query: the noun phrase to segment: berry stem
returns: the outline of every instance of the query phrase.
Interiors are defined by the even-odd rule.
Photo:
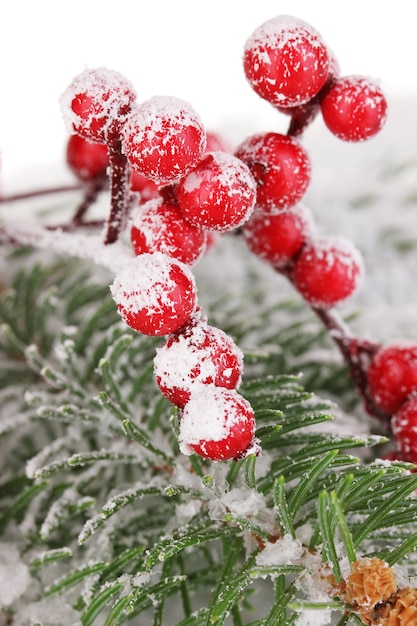
[[[320,105],[322,100],[330,88],[334,84],[335,76],[332,72],[328,77],[326,82],[319,92],[307,103],[294,107],[287,132],[287,136],[298,137],[302,135],[304,131],[314,120],[320,111]]]
[[[304,105],[297,106],[292,114],[287,132],[287,136],[298,137],[302,135],[304,131],[314,120],[320,109],[319,103],[312,101]]]
[[[81,219],[76,222],[72,221],[67,223],[49,226],[46,227],[46,230],[52,231],[71,232],[81,228],[88,229],[97,229],[103,227],[103,220],[85,220],[85,221]]]
[[[339,350],[349,371],[350,376],[359,394],[363,401],[368,414],[379,419],[389,431],[390,416],[386,413],[376,406],[368,390],[367,372],[371,359],[380,346],[379,343],[356,337],[346,323],[342,320],[337,311],[333,308],[318,307],[310,304],[310,308],[321,321],[329,336],[334,342]],[[289,263],[286,267],[278,269],[279,273],[283,274],[295,287],[293,279],[293,263]]]
[[[111,206],[104,242],[106,245],[116,242],[126,223],[129,213],[132,200],[132,196],[130,192],[130,166],[127,158],[122,151],[122,144],[118,124],[114,123],[108,137],[108,151],[110,167],[110,184]]]
[[[93,205],[97,199],[98,195],[104,188],[107,184],[107,173],[106,175],[100,176],[94,179],[86,185],[85,192],[83,199],[76,210],[72,219],[72,223],[75,225],[83,225],[83,219],[89,207]]]
[[[73,184],[71,185],[65,185],[54,187],[47,188],[43,189],[33,190],[21,193],[9,195],[0,195],[0,203],[8,203],[23,200],[27,200],[32,198],[39,197],[46,195],[49,195],[74,191],[78,191],[83,188],[81,184]]]

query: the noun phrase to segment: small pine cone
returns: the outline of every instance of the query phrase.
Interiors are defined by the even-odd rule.
[[[377,616],[374,623],[380,626],[413,626],[417,625],[417,589],[405,588],[398,591],[390,600],[387,604],[376,611]]]
[[[346,582],[346,589],[343,595],[345,600],[353,606],[365,609],[369,609],[378,604],[386,602],[396,591],[398,587],[394,572],[385,561],[375,558],[362,558],[352,564],[352,570]]]

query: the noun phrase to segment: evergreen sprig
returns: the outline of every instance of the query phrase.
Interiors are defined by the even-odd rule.
[[[378,451],[386,439],[376,434],[350,434],[346,423],[343,429],[332,428],[339,410],[331,399],[338,394],[345,411],[352,404],[350,383],[339,384],[339,365],[321,328],[295,302],[264,303],[255,288],[246,290],[258,315],[244,316],[240,307],[222,307],[228,325],[222,326],[245,347],[246,371],[240,391],[255,409],[262,455],[218,464],[179,453],[175,431],[179,416],[155,386],[151,362],[159,340],[135,334],[121,325],[105,281],[86,271],[84,263],[58,259],[42,265],[33,251],[10,259],[11,283],[3,286],[0,302],[1,328],[0,351],[4,366],[0,379],[2,401],[1,442],[0,521],[3,542],[12,536],[33,580],[39,585],[39,602],[47,603],[58,595],[83,625],[135,623],[171,626],[226,625],[266,626],[295,624],[302,611],[334,610],[340,624],[358,624],[361,619],[343,599],[342,586],[352,562],[363,556],[380,556],[391,566],[407,561],[409,576],[416,572],[413,554],[417,546],[417,507],[414,496],[417,480],[408,464],[379,462]],[[326,599],[310,597],[306,580],[323,590]],[[311,350],[320,349],[321,363],[311,364]],[[323,397],[311,390],[315,375]]]

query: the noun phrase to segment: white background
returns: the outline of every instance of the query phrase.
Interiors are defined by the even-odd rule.
[[[322,35],[337,57],[343,74],[358,73],[378,78],[389,99],[400,93],[417,93],[417,43],[413,0],[398,0],[394,3],[370,0],[255,0],[208,0],[204,3],[197,0],[73,0],[69,2],[38,0],[3,0],[0,9],[0,146],[4,179],[10,172],[31,165],[61,159],[67,135],[57,100],[73,77],[86,67],[106,66],[122,73],[134,84],[140,101],[157,94],[173,95],[189,101],[199,113],[208,129],[225,131],[232,137],[236,128],[271,129],[271,124],[280,124],[272,107],[253,93],[243,75],[242,54],[244,43],[253,30],[266,20],[281,14],[291,14],[310,22]]]

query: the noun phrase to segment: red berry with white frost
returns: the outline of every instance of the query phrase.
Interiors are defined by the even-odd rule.
[[[265,210],[282,209],[291,207],[298,203],[307,191],[311,177],[311,167],[309,158],[307,153],[298,140],[289,136],[273,132],[254,134],[245,140],[235,151],[235,155],[248,166],[257,184],[257,193],[256,206]]]
[[[324,308],[332,307],[352,295],[358,287],[363,277],[363,262],[361,254],[350,241],[341,237],[322,237],[306,245],[301,251],[295,262],[293,270],[293,283],[302,296],[313,306]]]
[[[270,213],[265,213],[257,208],[243,226],[242,233],[247,245],[253,253],[277,268],[284,266],[295,256],[310,237],[312,228],[312,221],[310,212],[300,204],[293,208]]]
[[[186,264],[193,264],[199,259],[206,249],[207,232],[203,230],[196,228],[185,219],[176,205],[166,202],[161,198],[157,198],[136,207],[133,212],[130,233],[132,246],[136,255],[145,253],[162,252]]]
[[[190,104],[177,98],[168,96],[155,96],[139,104],[129,118],[123,129],[122,140],[124,151],[133,168],[147,178],[159,185],[173,183],[185,175],[195,166],[202,156],[206,147],[206,134],[199,116]]]
[[[181,451],[188,455],[194,452],[203,457],[215,461],[221,461],[242,458],[254,444],[255,422],[254,412],[249,402],[234,390],[230,390],[212,385],[200,388],[192,394],[190,399],[184,407],[180,422],[179,442]]]
[[[129,261],[116,276],[110,288],[119,313],[128,326],[140,333],[152,336],[160,336],[169,334],[177,331],[189,321],[197,306],[197,292],[194,277],[187,266],[161,253],[147,254],[136,257]]]
[[[391,421],[391,424],[397,450],[400,457],[402,456],[406,461],[417,464],[417,395],[412,395],[408,400],[404,402],[399,409],[394,415]]]
[[[246,42],[244,50],[244,71],[247,79],[254,90],[260,97],[277,106],[284,107],[290,107],[306,103],[320,91],[327,79],[329,68],[329,55],[327,47],[319,33],[308,23],[298,18],[286,15],[281,15],[266,22],[256,29]]]
[[[380,131],[384,124],[387,116],[387,102],[383,93],[379,86],[369,78],[356,75],[338,78],[327,91],[321,102],[321,110],[323,119],[326,125],[333,134],[343,140],[353,142],[363,141],[370,138]]]
[[[115,121],[122,122],[131,109],[136,98],[136,94],[130,82],[120,73],[104,68],[96,69],[87,69],[77,76],[62,95],[60,101],[64,118],[71,130],[89,141],[100,143],[107,143],[109,130]]]
[[[216,231],[226,231],[238,227],[246,221],[252,212],[255,205],[256,195],[256,183],[247,165],[230,153],[218,151],[207,153],[204,157],[185,177],[181,179],[175,191],[180,209],[186,219],[194,226]]]
[[[380,348],[374,355],[367,372],[368,388],[371,396],[378,407],[390,415],[395,413],[410,394],[417,391],[417,344],[409,342],[401,342]]]
[[[234,389],[238,387],[241,381],[243,366],[243,356],[240,350],[229,336],[221,330],[208,324],[204,321],[197,321],[169,337],[163,346],[157,349],[154,361],[154,370],[156,381],[162,393],[175,405],[182,407],[187,403],[193,390],[200,386],[212,385],[229,389]]]

